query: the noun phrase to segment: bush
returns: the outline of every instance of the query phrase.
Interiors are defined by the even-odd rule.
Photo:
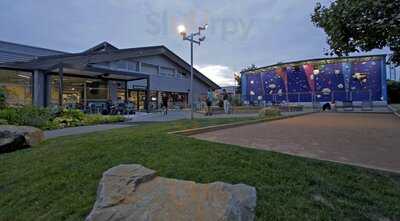
[[[4,88],[0,87],[0,109],[4,109],[6,106],[6,93]]]
[[[387,87],[389,103],[400,103],[400,82],[398,81],[394,81],[391,80],[387,81]]]
[[[264,108],[259,111],[259,116],[262,117],[272,117],[281,116],[281,113],[279,109],[268,107],[269,108]]]
[[[104,115],[96,114],[94,115],[85,115],[85,117],[83,121],[84,124],[87,125],[99,124],[110,123],[122,122],[126,119],[123,116],[119,115]]]
[[[53,113],[51,109],[47,108],[30,107],[26,106],[21,108],[13,108],[9,107],[4,109],[0,109],[0,124],[6,124],[21,125],[37,127],[41,129],[53,129],[78,126],[98,124],[109,123],[121,122],[125,120],[124,116],[116,115],[105,116],[103,115],[88,115],[79,110],[63,110],[58,113]]]
[[[3,119],[0,119],[0,125],[7,125],[8,124],[7,120]]]
[[[242,102],[240,98],[240,96],[236,95],[237,96],[232,96],[231,100],[231,104],[234,106],[242,106]]]
[[[83,121],[85,117],[85,114],[79,110],[67,110],[65,109],[60,112],[58,116],[54,119],[54,123],[57,125],[62,128],[67,127],[71,127],[80,126],[84,125]]]
[[[54,126],[52,122],[54,116],[48,109],[44,108],[40,108],[29,106],[25,106],[21,108],[5,108],[0,111],[0,119],[6,120],[9,124],[20,125],[24,125],[36,127],[43,129],[53,128]]]

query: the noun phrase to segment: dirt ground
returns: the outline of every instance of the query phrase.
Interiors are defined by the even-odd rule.
[[[309,115],[281,120],[226,129],[193,135],[195,138],[224,143],[266,150],[270,150],[284,153],[318,159],[334,161],[366,167],[394,171],[400,173],[400,118],[392,114],[354,113],[318,113]]]

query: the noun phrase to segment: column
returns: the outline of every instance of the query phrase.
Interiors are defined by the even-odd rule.
[[[34,106],[41,107],[47,106],[46,105],[45,101],[46,91],[45,93],[47,84],[45,73],[41,72],[43,71],[35,70],[33,73],[33,97],[32,101]]]

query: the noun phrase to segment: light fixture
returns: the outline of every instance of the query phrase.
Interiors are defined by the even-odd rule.
[[[186,37],[186,27],[183,25],[179,25],[177,28],[178,32],[182,37]]]
[[[202,36],[204,37],[200,37],[199,40],[201,42],[205,40],[206,38],[206,36]]]
[[[203,26],[199,26],[199,30],[206,30],[208,28],[208,24],[204,24]]]
[[[30,79],[30,77],[25,75],[19,74],[17,76],[24,78]]]

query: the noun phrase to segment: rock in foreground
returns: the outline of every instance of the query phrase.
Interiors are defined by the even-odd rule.
[[[39,143],[44,140],[44,135],[43,131],[37,128],[26,126],[2,125],[0,126],[0,153],[9,152],[28,147],[35,145]]]
[[[239,184],[233,185],[221,182],[216,182],[208,184],[199,184],[194,182],[165,178],[156,176],[156,172],[139,165],[134,164],[132,165],[119,165],[108,170],[104,173],[99,185],[95,205],[86,220],[89,221],[140,220],[172,220],[176,221],[191,220],[201,220],[214,221],[233,220],[242,221],[253,220],[256,204],[256,192],[255,188],[244,184]]]

